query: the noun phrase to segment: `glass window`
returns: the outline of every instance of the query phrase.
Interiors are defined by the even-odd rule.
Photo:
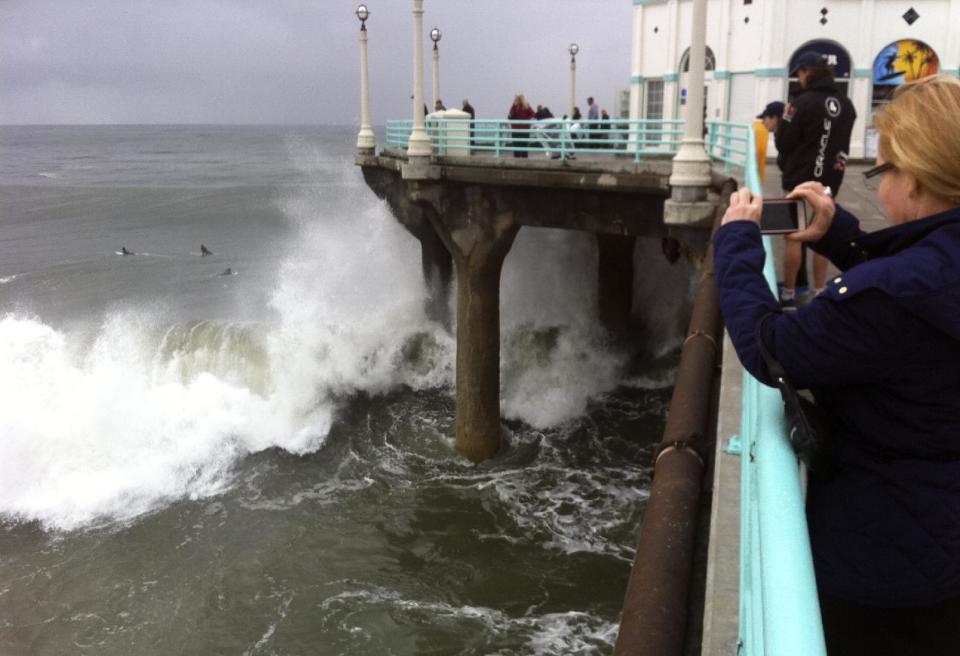
[[[648,80],[646,83],[646,108],[645,117],[649,120],[663,119],[664,80]],[[650,142],[659,142],[661,136],[658,132],[653,134],[645,134],[640,138],[641,143],[645,141]],[[658,125],[647,126],[652,129],[658,129],[663,127]]]
[[[663,116],[663,106],[664,84],[663,80],[648,80],[646,94],[647,101],[646,106],[646,118],[651,119],[661,119]]]

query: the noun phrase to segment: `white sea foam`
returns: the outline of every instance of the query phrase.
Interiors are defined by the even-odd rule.
[[[9,315],[0,321],[0,513],[62,530],[133,517],[179,498],[212,496],[229,485],[232,468],[243,455],[274,447],[301,454],[321,448],[343,399],[359,390],[378,394],[402,384],[418,389],[453,386],[454,338],[424,316],[419,245],[368,191],[354,166],[297,154],[326,184],[290,188],[281,203],[286,216],[299,227],[297,241],[286,251],[271,302],[280,319],[276,324],[256,326],[205,324],[165,327],[163,312],[128,306],[98,327],[74,332],[57,330],[37,318]],[[503,414],[543,428],[582,414],[589,399],[617,384],[619,359],[601,346],[595,320],[595,254],[590,236],[555,231],[524,229],[508,259],[503,278]]]
[[[458,636],[470,636],[469,641],[475,646],[482,644],[492,656],[505,656],[516,653],[515,648],[496,648],[505,636],[520,636],[526,643],[524,652],[536,656],[552,656],[556,654],[608,654],[616,639],[617,625],[585,612],[573,611],[538,614],[532,611],[519,618],[493,608],[440,601],[412,599],[397,591],[377,586],[368,586],[364,589],[344,591],[325,600],[319,605],[320,623],[327,629],[336,629],[369,643],[376,643],[379,637],[371,629],[367,616],[376,611],[388,611],[393,621],[403,624],[419,625],[423,623],[422,616],[428,616],[434,628],[448,628]]]

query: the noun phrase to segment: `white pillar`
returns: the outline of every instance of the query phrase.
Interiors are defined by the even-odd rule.
[[[442,98],[440,91],[440,58],[438,45],[434,42],[433,51],[433,108],[435,111],[436,107],[437,101]]]
[[[414,125],[408,140],[407,151],[408,157],[428,157],[431,153],[431,144],[425,129],[424,116],[424,110],[422,32],[423,0],[413,0],[414,33],[413,37],[414,49],[414,94],[413,107]]]
[[[569,115],[572,120],[575,104],[576,106],[576,66],[575,55],[571,55],[571,83],[570,100]]]
[[[632,42],[631,47],[631,72],[630,105],[629,120],[639,120],[642,116],[643,69],[642,52],[643,6],[635,4],[633,8]],[[630,140],[635,141],[636,137],[632,136]]]
[[[684,136],[677,154],[673,160],[672,174],[669,182],[672,188],[672,198],[681,201],[699,201],[706,198],[706,189],[711,181],[711,168],[709,158],[704,148],[703,135],[703,96],[706,28],[706,0],[693,0],[693,8],[691,42],[689,56],[688,91],[687,98]]]
[[[361,78],[361,124],[357,140],[357,151],[375,151],[375,136],[371,126],[369,103],[367,46],[367,31],[362,21],[360,33],[360,56]]]

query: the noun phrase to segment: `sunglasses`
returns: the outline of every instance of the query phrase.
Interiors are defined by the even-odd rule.
[[[894,168],[894,164],[890,162],[885,162],[869,169],[863,172],[864,178],[868,180],[885,172]]]

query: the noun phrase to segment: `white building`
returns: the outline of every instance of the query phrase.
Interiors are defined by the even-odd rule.
[[[905,81],[935,73],[958,76],[960,67],[960,0],[707,0],[706,71],[705,81],[707,118],[748,123],[770,100],[787,100],[799,83],[787,75],[796,56],[812,49],[830,57],[839,89],[851,98],[858,114],[851,141],[851,157],[874,157],[876,145],[871,119],[875,108],[886,102],[894,88]],[[679,118],[686,98],[685,74],[690,38],[693,0],[633,0],[634,10],[630,105],[630,118]]]

